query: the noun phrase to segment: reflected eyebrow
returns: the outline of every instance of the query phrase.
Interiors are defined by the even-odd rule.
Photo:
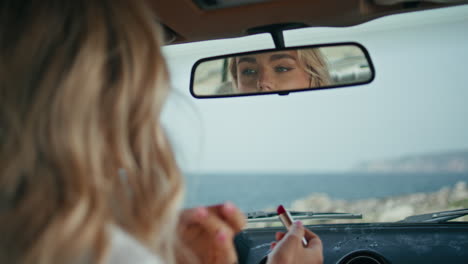
[[[257,63],[255,58],[253,57],[240,57],[238,63],[239,64],[243,62],[253,63]]]
[[[270,56],[270,61],[273,61],[283,59],[291,59],[295,61],[296,61],[296,58],[288,54],[282,53],[284,54],[275,54]]]

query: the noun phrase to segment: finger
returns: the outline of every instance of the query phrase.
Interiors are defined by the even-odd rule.
[[[180,214],[179,217],[179,223],[183,225],[184,226],[199,222],[203,220],[209,213],[207,208],[203,207],[198,207],[196,208],[192,208],[183,210]]]
[[[215,213],[208,211],[208,208],[200,207],[202,208],[186,209],[180,213],[180,223],[185,223],[177,225],[179,229],[178,231],[181,236],[181,238],[196,255],[202,260],[201,263],[220,263],[214,260],[221,259],[226,261],[226,263],[237,263],[237,256],[234,245],[234,233],[231,227]]]
[[[229,225],[230,225],[235,232],[238,232],[242,230],[246,223],[246,218],[244,214],[232,203],[230,202],[225,202],[227,203],[211,206],[207,208],[210,211],[215,213],[225,221]]]
[[[318,235],[312,231],[304,227],[304,237],[308,240],[313,239],[317,237],[318,237]]]
[[[195,208],[185,209],[179,213],[179,226],[187,226],[191,224],[197,223],[203,220],[209,213],[206,207],[199,207]]]
[[[270,245],[270,250],[274,249],[277,244],[277,242],[272,242]]]
[[[237,263],[237,255],[234,246],[234,233],[231,227],[228,225],[221,219],[216,214],[210,213],[200,224],[200,228],[204,229],[206,238],[204,243],[203,239],[199,239],[200,243],[211,244],[216,248],[211,248],[215,255],[221,254],[217,257],[229,261],[226,263]]]
[[[242,230],[244,227],[246,223],[246,216],[241,212],[239,208],[237,208],[234,204],[230,202],[226,202],[223,207],[222,209],[222,213],[224,218],[231,226],[235,230],[238,232]]]
[[[281,240],[281,241],[277,243],[273,252],[279,251],[284,253],[285,252],[289,252],[289,254],[291,254],[302,248],[303,248],[302,241],[302,239],[304,235],[304,228],[300,222],[295,222],[297,223],[294,223],[286,234]]]
[[[282,232],[276,232],[275,234],[275,238],[278,242],[279,241],[286,235],[286,233]]]
[[[308,241],[307,247],[306,248],[312,252],[314,256],[314,257],[318,262],[319,263],[323,263],[323,245],[321,240],[319,236],[315,233],[305,228],[305,236]]]
[[[196,222],[196,224],[192,224],[192,226],[195,226],[204,231],[211,239],[215,238],[219,242],[224,242],[232,240],[234,236],[234,232],[230,226],[228,225],[221,219],[217,215],[210,213],[199,221]]]
[[[322,248],[322,244],[321,240],[318,235],[311,231],[307,229],[305,229],[305,235],[307,242],[308,240],[307,248],[319,247]]]
[[[205,233],[204,228],[200,228],[200,224],[204,218],[208,216],[208,210],[203,207],[196,208],[186,209],[181,212],[180,213],[178,221],[177,230],[178,233],[184,241],[191,243],[192,241],[196,240]]]
[[[289,236],[293,236],[299,238],[301,241],[305,234],[305,229],[301,221],[296,221],[291,227],[287,234]]]

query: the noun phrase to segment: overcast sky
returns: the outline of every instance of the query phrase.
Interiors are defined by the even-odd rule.
[[[297,172],[344,171],[363,161],[395,158],[409,154],[468,149],[468,6],[387,17],[351,28],[323,28],[295,30],[286,34],[286,42],[289,46],[351,41],[361,43],[368,49],[376,69],[376,78],[372,84],[356,87],[297,93],[286,96],[271,95],[220,99],[194,99],[189,92],[190,67],[200,58],[255,49],[273,48],[273,44],[268,34],[253,37],[168,46],[163,48],[171,70],[173,93],[164,112],[164,123],[169,133],[181,167],[188,172]]]

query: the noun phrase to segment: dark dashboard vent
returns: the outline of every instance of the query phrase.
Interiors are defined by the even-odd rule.
[[[367,251],[358,251],[347,255],[339,261],[338,260],[338,264],[389,264],[389,263],[384,257],[379,254],[375,252]]]

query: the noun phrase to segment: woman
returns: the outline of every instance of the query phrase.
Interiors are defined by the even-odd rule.
[[[236,57],[230,60],[229,70],[235,86],[240,93],[248,93],[293,90],[322,87],[330,84],[330,77],[328,71],[327,65],[319,49],[310,48],[310,49],[289,50],[248,55]]]
[[[236,207],[228,203],[216,206],[179,211],[183,187],[183,181],[160,122],[160,113],[168,93],[168,72],[160,50],[162,38],[153,15],[143,1],[123,0],[41,0],[2,0],[0,4],[0,245],[0,263],[166,263],[188,263],[194,260],[203,263],[234,263],[236,259],[232,238],[243,226],[243,217]],[[269,262],[276,263],[287,255],[292,263],[305,255],[321,261],[321,242],[312,232],[305,235],[318,246],[311,248],[298,248],[299,243],[294,239],[306,232],[299,225],[294,232],[288,233],[277,245]]]

